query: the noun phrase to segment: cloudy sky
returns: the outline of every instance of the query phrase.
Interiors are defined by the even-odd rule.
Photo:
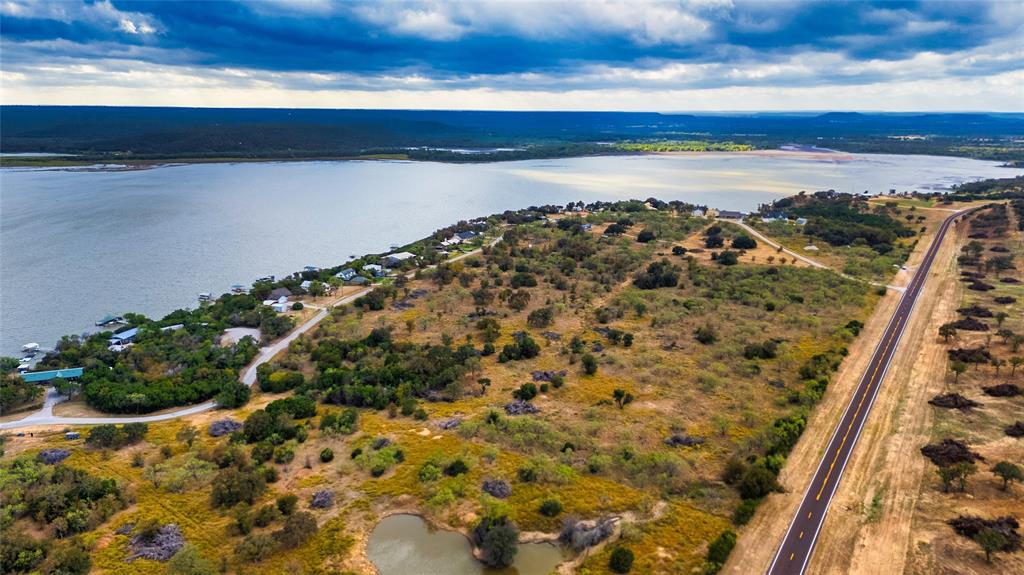
[[[693,0],[647,2],[610,0],[544,1],[402,1],[266,0],[249,2],[0,0],[0,98],[4,104],[70,104],[268,107],[521,109],[695,111],[776,110],[957,110],[1024,111],[1024,0],[892,2]]]

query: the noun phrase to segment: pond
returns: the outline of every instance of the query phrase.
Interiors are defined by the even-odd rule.
[[[547,575],[568,557],[558,546],[545,543],[520,544],[513,566],[503,569],[490,569],[473,557],[470,541],[460,533],[434,529],[421,517],[407,513],[386,517],[373,529],[367,544],[367,555],[382,575]]]

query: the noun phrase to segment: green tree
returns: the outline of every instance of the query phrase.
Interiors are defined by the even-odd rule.
[[[938,328],[938,332],[939,336],[943,338],[945,342],[949,342],[950,338],[957,336],[957,330],[956,326],[952,323],[945,323]]]
[[[954,383],[958,383],[959,376],[967,371],[967,363],[960,361],[951,361],[949,368],[955,375]]]
[[[481,560],[490,567],[503,568],[511,565],[518,550],[518,528],[506,516],[492,517],[488,516],[481,519],[473,531],[473,542],[481,550]]]
[[[187,448],[191,449],[194,442],[198,435],[198,430],[193,426],[189,424],[185,424],[176,434],[177,441],[186,444]]]
[[[1003,483],[1001,489],[1005,491],[1009,488],[1010,484],[1014,481],[1024,481],[1024,471],[1018,466],[1008,461],[1001,461],[992,468],[993,473],[1002,479]]]
[[[1011,366],[1011,377],[1015,376],[1015,372],[1017,368],[1024,364],[1024,357],[1020,356],[1011,357],[1009,361]]]
[[[616,388],[613,392],[613,398],[616,403],[621,410],[628,404],[632,402],[634,398],[632,394],[620,388]]]
[[[63,395],[69,399],[72,399],[74,395],[78,394],[81,388],[80,382],[76,381],[72,381],[62,378],[54,378],[52,381],[52,385],[59,394]]]
[[[1004,550],[1008,543],[1007,538],[1000,532],[990,527],[984,527],[974,536],[974,540],[982,548],[985,553],[987,563],[991,563],[992,554]]]

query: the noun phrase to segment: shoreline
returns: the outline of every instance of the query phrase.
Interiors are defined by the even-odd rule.
[[[849,152],[841,150],[767,148],[739,151],[710,150],[706,151],[665,151],[653,152],[609,149],[608,153],[574,154],[559,156],[544,156],[513,158],[488,158],[486,154],[467,154],[449,159],[420,159],[404,154],[374,154],[315,157],[271,157],[249,158],[234,157],[198,158],[175,158],[128,160],[115,158],[105,159],[52,159],[42,156],[34,156],[40,161],[33,161],[24,157],[6,161],[0,157],[0,173],[5,170],[87,172],[125,172],[203,164],[295,163],[318,162],[346,162],[355,161],[431,163],[446,164],[493,164],[539,160],[556,160],[593,157],[642,156],[691,157],[710,156],[737,156],[802,159],[820,161],[851,161],[863,156],[877,156],[900,155],[967,159],[997,163],[1004,168],[1020,168],[1014,161],[980,158],[962,155],[902,152]]]

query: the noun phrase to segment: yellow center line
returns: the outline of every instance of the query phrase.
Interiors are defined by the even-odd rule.
[[[795,553],[796,552],[794,552],[790,554],[789,560],[792,561],[794,559]]]
[[[798,538],[801,539],[803,538],[804,532],[805,531],[801,531]]]
[[[816,496],[816,500],[820,500],[822,494],[833,470],[840,454],[852,430],[853,424],[857,419],[867,397],[875,383],[875,379],[880,369],[885,362],[884,359],[895,339],[904,318],[900,317],[897,321],[896,325],[884,347],[882,353],[879,357],[880,360],[869,378],[867,386],[859,401],[857,409],[850,422],[839,446],[836,450],[834,457],[828,468],[826,475]]]

